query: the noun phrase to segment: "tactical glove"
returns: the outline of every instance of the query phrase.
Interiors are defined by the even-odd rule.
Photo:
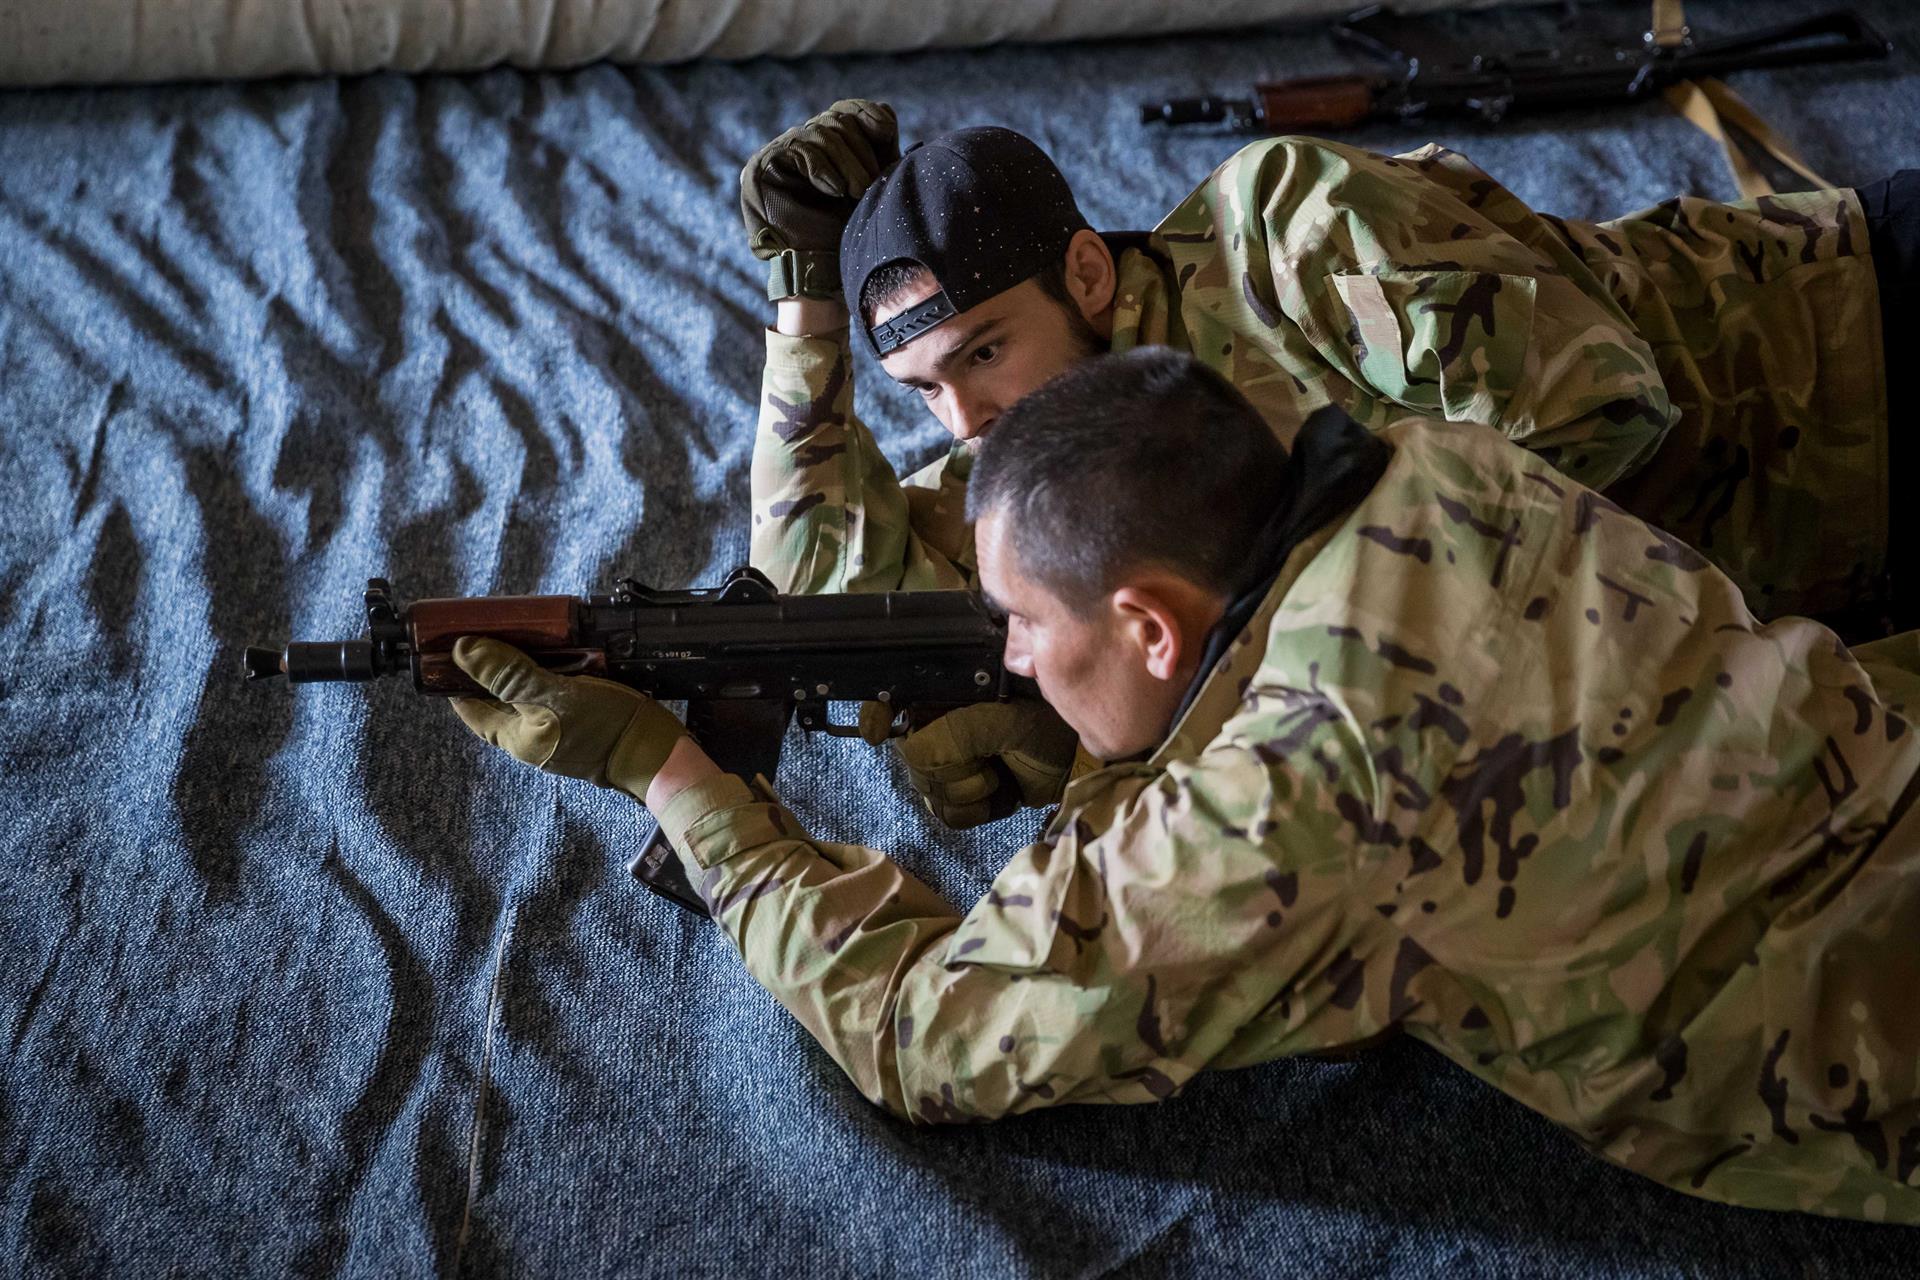
[[[454,663],[492,696],[453,698],[453,709],[472,732],[517,759],[553,773],[624,791],[643,803],[650,784],[685,731],[684,724],[650,698],[626,686],[600,678],[560,676],[545,670],[518,649],[493,638],[462,637],[453,649]]]
[[[1044,806],[1058,801],[1076,759],[1077,736],[1046,703],[1034,699],[958,707],[900,740],[900,751],[914,787],[935,817],[951,828],[968,828],[1007,816],[1020,806]]]
[[[801,126],[786,131],[756,151],[741,172],[741,213],[752,253],[771,264],[769,296],[776,299],[793,296],[838,299],[840,291],[838,256],[841,235],[861,194],[899,155],[897,124],[892,108],[882,103],[856,99],[839,101]]]

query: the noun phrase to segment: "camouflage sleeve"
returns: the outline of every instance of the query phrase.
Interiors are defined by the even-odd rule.
[[[943,554],[914,533],[907,494],[867,427],[853,415],[852,356],[845,329],[832,336],[791,337],[770,330],[760,415],[752,464],[751,561],[784,592],[800,594],[964,587],[965,575]]]
[[[683,791],[660,818],[748,970],[813,1034],[867,1098],[922,1123],[980,1120],[1066,1102],[1134,1103],[1163,1100],[1230,1047],[1245,1024],[1282,1005],[1288,1031],[1262,1055],[1354,1041],[1334,983],[1305,981],[1339,954],[1354,915],[1343,907],[1340,841],[1303,832],[1295,862],[1249,834],[1275,803],[1272,784],[1254,752],[1232,751],[1214,762],[1122,779],[1127,796],[1099,807],[1118,816],[1101,831],[1069,811],[1003,871],[989,894],[965,917],[876,850],[809,840],[788,811],[735,777]]]
[[[1281,138],[1246,150],[1215,177],[1231,189],[1226,205],[1233,228],[1247,239],[1245,289],[1296,322],[1324,361],[1368,395],[1433,416],[1494,427],[1596,489],[1630,473],[1652,456],[1671,424],[1672,407],[1652,352],[1624,312],[1571,248],[1545,232],[1522,240],[1485,206],[1499,191],[1504,214],[1524,207],[1489,180],[1462,192],[1428,175],[1454,155],[1436,147],[1395,159],[1329,143]]]

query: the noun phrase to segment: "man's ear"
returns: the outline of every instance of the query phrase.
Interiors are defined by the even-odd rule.
[[[1119,626],[1130,658],[1141,662],[1148,674],[1163,682],[1173,681],[1183,675],[1183,660],[1187,654],[1187,642],[1183,632],[1179,610],[1167,596],[1148,587],[1129,585],[1120,587],[1109,598],[1109,605]]]
[[[1094,230],[1083,228],[1073,235],[1065,252],[1066,286],[1068,293],[1086,319],[1091,322],[1111,308],[1117,288],[1117,267],[1111,251],[1103,239]]]

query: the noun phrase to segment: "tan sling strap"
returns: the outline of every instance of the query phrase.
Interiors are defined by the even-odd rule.
[[[1730,128],[1739,130],[1781,165],[1799,176],[1815,188],[1829,188],[1836,185],[1812,170],[1780,133],[1765,123],[1743,99],[1717,78],[1682,81],[1664,90],[1662,95],[1678,113],[1720,145],[1742,195],[1749,199],[1776,193],[1774,187],[1730,133]],[[1690,37],[1681,0],[1653,0],[1647,40],[1664,48],[1682,44]]]
[[[1774,186],[1728,133],[1728,125],[1747,135],[1775,161],[1803,178],[1812,188],[1821,189],[1837,185],[1813,171],[1784,138],[1762,120],[1752,108],[1729,87],[1716,78],[1708,77],[1674,84],[1663,92],[1667,101],[1677,112],[1720,144],[1742,194],[1748,198],[1774,194]]]
[[[1685,42],[1689,33],[1684,17],[1683,0],[1653,0],[1650,24],[1647,36],[1651,42],[1664,47],[1671,47]]]

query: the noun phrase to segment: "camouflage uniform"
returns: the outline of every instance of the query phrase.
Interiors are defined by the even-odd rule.
[[[1828,191],[1727,205],[1683,197],[1610,223],[1580,223],[1537,214],[1457,154],[1435,146],[1395,159],[1312,139],[1284,138],[1256,143],[1232,157],[1137,246],[1120,252],[1113,349],[1154,342],[1187,350],[1228,377],[1286,440],[1312,410],[1331,401],[1374,429],[1407,410],[1493,427],[1702,551],[1730,574],[1762,616],[1827,611],[1860,598],[1885,572],[1887,422],[1878,296],[1862,212],[1852,191]],[[753,562],[791,592],[956,586],[972,563],[962,515],[965,451],[958,449],[900,484],[852,409],[851,359],[845,337],[771,336],[754,466]]]
[[[1731,582],[1696,554],[1491,432],[1418,420],[1382,427],[1393,459],[1363,502],[1296,548],[1157,752],[1075,781],[1041,840],[1012,859],[987,897],[963,917],[878,851],[812,840],[767,791],[728,777],[683,792],[661,820],[747,965],[875,1102],[920,1122],[975,1120],[1065,1102],[1145,1102],[1172,1097],[1197,1071],[1355,1045],[1397,1027],[1570,1130],[1603,1156],[1684,1192],[1744,1205],[1920,1224],[1920,809],[1920,740],[1902,708],[1920,705],[1920,632],[1847,651],[1827,630],[1799,618],[1760,626]]]

